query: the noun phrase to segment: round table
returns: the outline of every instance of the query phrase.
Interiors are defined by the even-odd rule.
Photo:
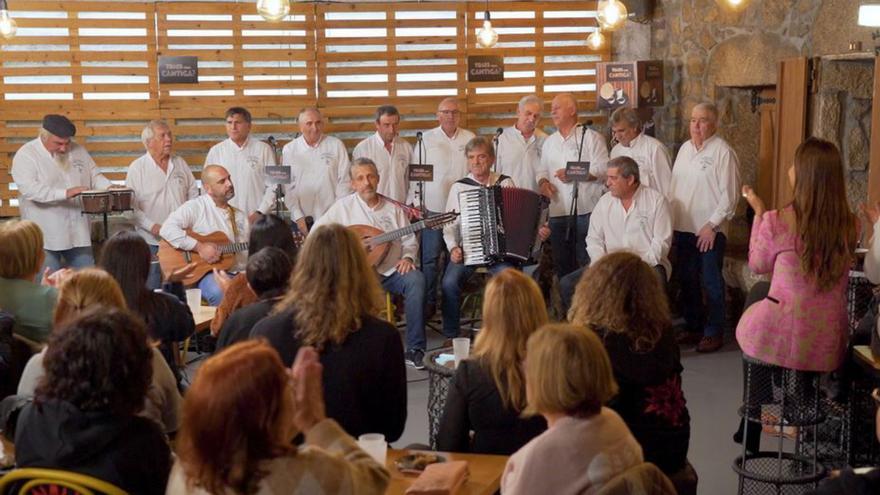
[[[442,354],[452,354],[452,347],[447,347],[428,352],[425,356],[423,362],[428,373],[429,391],[428,395],[427,408],[429,424],[429,444],[432,449],[437,449],[436,438],[439,429],[439,425],[444,409],[450,381],[455,372],[452,359],[445,364],[436,363],[437,358]]]

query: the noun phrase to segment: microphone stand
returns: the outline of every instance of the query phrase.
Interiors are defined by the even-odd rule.
[[[574,180],[572,186],[572,200],[570,210],[569,220],[567,223],[565,240],[567,244],[572,241],[572,231],[576,232],[576,225],[578,214],[579,180]],[[576,140],[578,127],[582,129],[582,133],[578,148],[578,154],[577,161],[581,162],[582,153],[586,130],[586,124],[577,124],[574,129]],[[574,265],[577,265],[577,254],[576,249],[572,249],[572,253]]]
[[[420,204],[421,218],[423,219],[427,217],[426,199],[424,194],[425,190],[425,185],[423,180],[419,180],[417,185]],[[423,134],[420,130],[416,135],[417,140],[418,158],[418,164],[423,165],[426,158],[427,152],[423,142]],[[423,272],[425,259],[424,258],[424,249],[419,249],[419,270]],[[419,239],[422,241],[424,234],[420,232]],[[423,156],[423,148],[424,150],[424,156]]]
[[[284,195],[283,186],[281,183],[276,184],[275,195],[275,212],[276,216],[281,217],[282,199]],[[279,165],[277,143],[277,142],[273,136],[269,136],[267,140],[272,149],[275,167]]]
[[[500,136],[503,132],[503,128],[499,127],[496,131],[495,135],[493,138],[493,143],[495,147],[495,160],[492,166],[492,172],[496,172],[501,155],[500,154]]]

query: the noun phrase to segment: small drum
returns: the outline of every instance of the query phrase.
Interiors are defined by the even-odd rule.
[[[112,211],[128,211],[132,210],[133,199],[134,193],[133,189],[125,188],[123,189],[111,189],[108,191],[112,198],[111,205]]]
[[[81,193],[80,196],[82,204],[82,213],[93,214],[100,214],[110,212],[112,208],[112,199],[110,194],[108,191],[96,190],[89,190]]]

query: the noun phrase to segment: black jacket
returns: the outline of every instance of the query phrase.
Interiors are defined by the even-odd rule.
[[[218,339],[216,345],[216,351],[248,339],[253,328],[259,321],[267,316],[280,298],[276,298],[262,299],[254,303],[238,309],[231,313],[224,323],[218,335]]]
[[[109,482],[133,494],[163,494],[171,466],[170,450],[165,437],[158,425],[148,419],[136,416],[122,417],[105,412],[84,412],[68,402],[51,400],[39,405],[35,403],[25,407],[20,414],[15,435],[16,458],[18,467],[43,467],[67,470],[84,474]]]
[[[867,473],[858,475],[850,469],[843,470],[838,477],[828,479],[822,482],[816,490],[811,491],[806,495],[875,495],[880,493],[880,468],[875,468]]]

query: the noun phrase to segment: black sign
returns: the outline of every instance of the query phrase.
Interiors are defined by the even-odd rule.
[[[264,168],[265,172],[265,183],[270,185],[273,184],[291,184],[291,167],[287,166],[267,166]]]
[[[575,181],[587,181],[589,178],[590,171],[589,173],[590,162],[581,162],[571,161],[566,163],[566,175],[567,179]]]
[[[487,56],[482,55],[478,56],[468,56],[468,81],[473,82],[504,81],[504,60],[503,56]]]
[[[160,84],[163,83],[188,83],[193,84],[198,83],[198,57],[194,56],[160,56],[158,66]]]
[[[433,182],[434,176],[433,169],[433,165],[427,164],[409,164],[408,173],[409,181],[414,182]]]

